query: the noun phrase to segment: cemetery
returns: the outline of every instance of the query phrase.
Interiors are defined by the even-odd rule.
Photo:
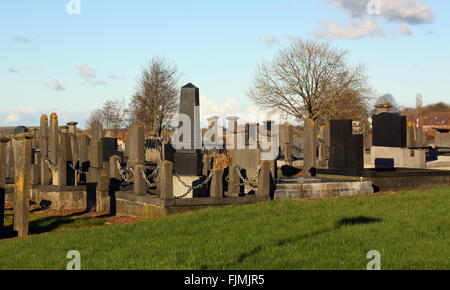
[[[158,272],[149,281],[188,286],[223,286],[222,269],[233,287],[281,286],[282,279],[272,279],[270,270],[294,270],[290,275],[300,286],[304,278],[296,270],[449,270],[450,212],[450,105],[444,79],[448,65],[445,17],[437,17],[450,4],[433,0],[408,0],[392,2],[381,0],[270,1],[176,1],[137,1],[131,5],[103,1],[66,0],[64,4],[7,2],[2,33],[4,66],[0,71],[2,103],[0,113],[0,270],[181,270],[166,277]],[[247,275],[240,270],[261,271]]]
[[[195,137],[186,141],[181,133],[181,140],[146,140],[143,126],[137,123],[128,129],[124,150],[119,150],[117,138],[104,136],[104,131],[100,126],[94,127],[89,135],[79,133],[76,121],[60,126],[57,113],[42,115],[39,128],[30,132],[24,127],[16,128],[17,133],[0,139],[0,152],[2,188],[1,199],[2,217],[6,202],[13,203],[14,217],[14,228],[20,237],[26,237],[28,233],[29,204],[35,204],[44,209],[107,213],[113,216],[133,216],[146,219],[152,219],[214,207],[249,204],[279,199],[315,199],[375,194],[381,192],[449,187],[450,181],[450,170],[427,169],[427,162],[440,162],[438,153],[434,161],[429,161],[429,148],[408,146],[408,142],[415,145],[416,138],[410,136],[406,118],[396,113],[383,112],[373,116],[370,158],[366,158],[363,134],[353,134],[353,120],[331,120],[329,125],[318,128],[312,120],[305,120],[301,145],[302,158],[295,158],[293,154],[293,126],[287,123],[279,127],[272,120],[262,124],[238,124],[238,117],[229,117],[227,129],[218,126],[218,118],[209,118],[209,129],[204,136],[200,136],[200,122],[185,122],[188,126],[186,135]],[[199,120],[199,89],[191,83],[181,89],[179,113],[191,120]],[[224,165],[216,161],[225,155],[230,157]],[[268,148],[263,142],[268,140],[272,143]],[[438,138],[438,144],[442,146],[443,138]],[[367,168],[364,161],[368,159],[370,163]]]

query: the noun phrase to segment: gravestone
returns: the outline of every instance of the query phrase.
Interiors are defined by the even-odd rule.
[[[304,161],[303,172],[305,177],[310,177],[313,175],[311,171],[316,167],[317,157],[317,129],[313,120],[309,119],[304,121],[304,133],[303,137]]]
[[[201,136],[199,109],[200,104],[199,101],[199,88],[190,83],[181,88],[179,113],[188,116],[191,121],[191,140],[185,140],[183,135],[182,143],[186,149],[175,150],[174,159],[174,169],[179,175],[196,176],[201,176],[202,172]]]
[[[39,137],[39,146],[41,154],[40,165],[40,175],[41,179],[40,181],[41,185],[49,185],[50,177],[50,170],[47,163],[46,164],[46,160],[48,157],[48,149],[49,135],[49,131],[48,116],[44,114],[44,115],[41,116],[40,124]]]
[[[3,228],[4,216],[5,203],[6,185],[6,146],[9,141],[9,138],[5,137],[0,137],[0,233]]]
[[[101,139],[103,146],[103,161],[109,161],[111,157],[118,154],[118,147],[117,138],[112,138],[108,137],[110,138],[103,138]]]
[[[144,133],[144,129],[143,125],[139,124],[134,124],[136,125],[131,126],[128,132],[127,137],[127,150],[128,158],[127,167],[132,168],[138,164],[144,164],[145,162]]]
[[[17,142],[14,147],[15,163],[15,187],[14,210],[14,228],[18,233],[18,238],[28,236],[29,232],[29,209],[31,185],[30,174],[32,158],[32,146],[31,135],[27,133],[19,134],[14,137]]]
[[[402,148],[407,147],[407,125],[406,116],[402,116],[397,113],[392,113],[383,113],[376,115],[372,116],[373,122],[373,146],[386,147],[398,147]]]
[[[362,134],[353,135],[352,130],[352,120],[330,120],[330,154],[329,167],[333,169],[364,169],[364,138]]]

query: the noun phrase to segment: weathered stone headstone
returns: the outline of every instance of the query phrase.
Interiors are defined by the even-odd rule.
[[[52,163],[56,164],[57,162],[57,155],[59,140],[59,135],[58,117],[56,113],[52,113],[50,118],[50,122],[49,143],[49,159]]]
[[[144,134],[144,128],[140,123],[135,125],[131,126],[128,132],[127,139],[127,148],[128,158],[127,167],[131,168],[138,164],[144,164],[145,162]]]
[[[97,139],[96,140],[92,140],[90,141],[89,150],[89,161],[90,165],[89,170],[87,176],[87,182],[90,183],[94,183],[92,184],[98,183],[100,174],[100,171],[103,167],[103,146],[102,141],[101,141]]]
[[[31,186],[30,177],[31,162],[32,156],[31,135],[26,133],[17,135],[14,137],[17,142],[14,148],[15,162],[15,187],[14,210],[14,229],[17,230],[19,237],[26,237],[29,233],[29,208]]]
[[[3,228],[4,220],[5,201],[6,187],[5,189],[6,181],[6,146],[9,141],[9,138],[4,137],[0,137],[0,233]]]
[[[312,177],[311,169],[316,167],[317,157],[317,129],[313,120],[309,119],[304,121],[303,148],[304,163],[303,172],[305,177]]]
[[[185,149],[176,150],[174,157],[174,169],[179,175],[194,176],[202,176],[202,165],[201,142],[200,114],[199,109],[200,104],[199,97],[199,88],[190,83],[181,88],[179,113],[185,115],[191,119],[191,140],[185,140],[183,135],[182,143]]]
[[[94,140],[99,140],[103,138],[104,136],[104,132],[102,124],[98,122],[94,122],[91,126],[91,139]]]

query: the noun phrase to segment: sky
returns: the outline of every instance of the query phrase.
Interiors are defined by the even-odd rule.
[[[156,56],[163,57],[177,66],[181,74],[180,87],[190,81],[200,88],[202,117],[239,115],[247,118],[256,117],[263,113],[247,98],[247,91],[254,77],[256,66],[263,61],[270,61],[277,52],[296,39],[304,39],[330,42],[335,47],[349,51],[349,64],[363,63],[367,65],[370,85],[380,94],[391,93],[402,106],[414,106],[416,93],[422,93],[425,104],[443,101],[450,102],[450,2],[442,0],[294,0],[290,1],[238,0],[167,0],[163,1],[145,0],[124,1],[104,0],[3,0],[0,9],[0,126],[37,125],[41,114],[55,112],[59,114],[61,122],[76,121],[83,125],[90,112],[100,107],[107,99],[118,98],[128,102],[135,89],[139,74],[149,58]]]

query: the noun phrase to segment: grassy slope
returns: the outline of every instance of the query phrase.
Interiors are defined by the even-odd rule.
[[[450,214],[450,188],[423,192],[315,201],[311,202],[279,201],[215,209],[134,224],[59,231],[23,239],[0,241],[0,269],[64,269],[67,262],[66,255],[69,250],[80,250],[82,269],[365,269],[367,262],[366,255],[369,250],[378,250],[382,254],[382,269],[450,269]]]

